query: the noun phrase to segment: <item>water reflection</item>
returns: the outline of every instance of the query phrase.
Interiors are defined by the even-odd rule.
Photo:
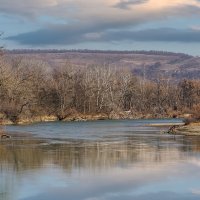
[[[66,139],[59,143],[59,140],[41,139],[32,137],[28,138],[14,138],[11,140],[0,142],[0,199],[5,200],[61,200],[65,199],[76,200],[133,200],[154,200],[158,199],[166,200],[170,199],[181,200],[188,199],[195,200],[200,198],[200,187],[199,183],[200,175],[200,138],[198,137],[169,136],[157,134],[147,135],[136,135],[128,135],[121,141],[113,139],[113,141],[109,139],[93,141],[89,140],[72,140]]]
[[[43,165],[50,163],[61,167],[70,173],[71,170],[75,168],[91,168],[91,170],[106,168],[117,166],[127,165],[134,163],[153,163],[155,164],[163,162],[173,162],[179,160],[186,159],[192,152],[200,150],[197,144],[200,144],[197,140],[184,141],[180,135],[176,140],[169,136],[170,137],[156,137],[142,138],[138,137],[127,138],[127,141],[120,142],[100,141],[66,141],[66,143],[51,143],[47,140],[31,139],[5,141],[0,143],[0,162],[1,170],[8,169],[16,171],[28,170],[43,167]]]

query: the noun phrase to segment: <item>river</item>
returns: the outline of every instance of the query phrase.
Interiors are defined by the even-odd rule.
[[[73,122],[58,122],[38,123],[30,125],[20,126],[7,126],[6,130],[14,135],[10,140],[0,140],[0,200],[195,200],[200,199],[200,137],[176,136],[161,133],[167,128],[150,127],[146,126],[148,124],[157,123],[180,122],[180,120],[113,120],[109,121]]]

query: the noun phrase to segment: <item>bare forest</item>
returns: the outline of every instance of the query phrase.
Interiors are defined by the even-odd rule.
[[[18,123],[22,121],[41,120],[46,116],[46,119],[65,120],[83,120],[88,118],[92,119],[98,116],[97,119],[153,118],[168,117],[177,117],[187,113],[194,114],[200,112],[200,81],[183,79],[176,83],[168,78],[159,74],[156,79],[152,80],[148,79],[144,76],[136,76],[130,69],[124,68],[119,68],[109,65],[90,65],[82,67],[76,66],[67,61],[53,68],[47,66],[45,62],[38,60],[15,57],[9,60],[1,56],[0,59],[0,115],[1,121],[7,121],[13,123]]]

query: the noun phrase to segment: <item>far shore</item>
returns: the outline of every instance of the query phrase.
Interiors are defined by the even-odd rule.
[[[110,115],[102,113],[98,113],[100,114],[80,114],[70,115],[62,119],[60,119],[56,116],[55,115],[41,116],[26,118],[20,118],[16,121],[14,122],[10,120],[5,118],[0,120],[0,125],[22,125],[36,123],[43,122],[47,122],[66,121],[88,121],[107,120],[119,120],[130,119],[134,120],[139,119],[168,119],[173,117],[171,116],[156,116],[148,114],[144,115],[145,114],[139,114],[134,116],[129,114],[130,113],[122,113],[114,114]],[[169,124],[164,123],[164,124],[159,123],[157,124],[147,124],[147,126],[166,126],[179,125],[183,125],[183,123],[167,123]],[[180,118],[183,118],[183,116],[180,116]]]

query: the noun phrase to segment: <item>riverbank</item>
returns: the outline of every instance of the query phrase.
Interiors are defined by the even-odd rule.
[[[59,120],[59,118],[53,115],[45,116],[40,116],[28,118],[21,118],[14,122],[8,119],[1,119],[0,124],[1,125],[14,125],[19,124],[19,125],[36,123],[41,122],[45,122],[62,121],[88,121],[103,120],[107,120],[110,118],[105,114],[87,115],[80,114],[78,115],[70,115],[61,120]]]
[[[4,117],[0,120],[0,125],[10,125],[21,124],[21,125],[25,124],[29,124],[41,122],[45,122],[62,121],[85,121],[100,120],[104,120],[109,119],[109,116],[105,114],[95,114],[91,115],[83,114],[74,114],[66,117],[61,120],[56,116],[54,115],[35,116],[31,117],[22,117],[17,120],[14,122]]]
[[[153,124],[149,124],[146,126],[155,127],[168,127],[168,130],[164,133],[176,135],[194,136],[200,136],[200,122],[193,122],[189,124],[181,123],[167,123],[161,124],[163,123]]]
[[[187,125],[179,126],[175,127],[174,132],[173,130],[173,134],[181,135],[192,136],[200,136],[200,122],[193,122],[195,123],[191,123]]]
[[[87,121],[106,120],[113,120],[132,119],[161,119],[174,118],[174,116],[171,114],[162,115],[154,114],[133,113],[129,111],[117,112],[112,111],[108,114],[106,113],[102,113],[94,114],[96,113],[90,114],[85,114],[76,112],[69,115],[62,119],[60,119],[55,115],[31,116],[33,117],[19,117],[19,119],[15,121],[12,121],[4,116],[3,114],[0,114],[0,125],[4,125],[27,124],[42,122],[62,121]],[[185,118],[184,114],[180,115],[180,114],[176,116],[178,118]]]
[[[195,121],[197,120],[191,118],[187,119],[187,118],[181,122],[177,122],[167,123],[147,124],[147,126],[152,127],[159,127],[161,128],[166,127],[164,128],[168,127],[168,130],[164,133],[178,135],[195,136],[200,136],[200,122],[199,120]],[[191,121],[193,122],[190,122]]]

